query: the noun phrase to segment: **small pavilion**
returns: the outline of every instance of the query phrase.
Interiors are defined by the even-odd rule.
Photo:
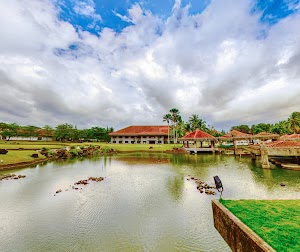
[[[216,138],[209,134],[201,130],[198,129],[194,131],[179,139],[183,144],[186,150],[191,152],[210,151],[214,152],[215,142],[216,142]]]

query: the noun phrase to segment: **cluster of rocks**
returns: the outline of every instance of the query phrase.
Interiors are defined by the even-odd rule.
[[[23,175],[10,174],[6,174],[4,175],[0,175],[0,181],[2,180],[17,179],[25,178],[27,176]]]
[[[194,180],[196,182],[197,186],[197,191],[198,189],[200,193],[204,193],[208,195],[215,195],[216,193],[216,187],[214,186],[209,185],[203,181],[201,181],[196,177],[191,176],[189,175],[187,179],[188,180]]]
[[[74,186],[73,184],[72,189],[76,190],[83,189],[78,187],[80,185],[85,185],[89,184],[89,181],[93,181],[98,182],[102,181],[105,179],[102,177],[89,177],[88,179],[84,180],[80,180],[74,183]],[[62,192],[62,189],[60,189],[56,191],[56,195],[57,194]],[[68,189],[64,190],[67,191],[68,191]]]
[[[112,154],[117,153],[112,149],[105,149],[101,150],[101,146],[85,146],[83,147],[78,147],[66,148],[54,150],[51,150],[43,149],[39,152],[44,156],[56,159],[65,159],[75,157],[83,157],[93,155],[96,153],[99,154]]]

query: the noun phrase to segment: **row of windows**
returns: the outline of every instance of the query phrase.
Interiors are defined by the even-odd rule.
[[[136,143],[139,144],[142,142],[140,141],[136,141],[138,142],[132,141],[124,141],[125,144],[129,144],[128,143],[132,144]],[[113,143],[123,144],[122,143],[124,142],[122,141],[113,141]],[[153,141],[149,141],[150,144],[154,144],[157,142]],[[164,142],[162,141],[157,141],[158,144],[162,144]],[[142,141],[143,144],[145,144],[148,142],[146,141]]]
[[[125,136],[124,137],[124,138],[134,138],[132,139],[137,138],[146,138],[153,139],[158,138],[162,138],[162,137],[148,136],[135,137]],[[114,139],[117,138],[121,138],[122,140],[123,137],[111,137]]]

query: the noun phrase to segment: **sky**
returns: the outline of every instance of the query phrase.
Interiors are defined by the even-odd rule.
[[[273,0],[267,1],[237,0],[143,0],[139,1],[127,0],[0,0],[0,121],[10,123],[14,122],[21,125],[54,126],[64,123],[69,123],[81,128],[112,126],[115,130],[132,125],[163,125],[163,116],[173,108],[179,109],[185,122],[194,113],[219,130],[242,124],[273,123],[287,119],[292,112],[300,110],[300,0]]]

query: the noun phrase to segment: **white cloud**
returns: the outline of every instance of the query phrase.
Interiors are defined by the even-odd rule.
[[[171,108],[176,107],[181,111],[185,120],[193,113],[198,114],[210,124],[221,128],[233,124],[263,122],[275,122],[286,118],[294,110],[299,110],[300,106],[299,66],[300,62],[300,15],[290,16],[270,28],[266,38],[260,38],[261,31],[266,28],[259,21],[259,16],[250,14],[251,1],[241,0],[212,1],[203,13],[191,16],[188,11],[189,6],[181,6],[181,1],[176,1],[173,8],[173,14],[167,20],[163,20],[136,4],[122,18],[134,23],[119,33],[105,27],[98,36],[82,31],[76,31],[71,24],[58,19],[58,12],[50,0],[12,0],[0,2],[2,13],[0,17],[0,86],[1,90],[0,111],[0,121],[16,122],[21,124],[54,125],[67,122],[83,127],[95,125],[121,127],[134,124],[161,124],[163,115]],[[95,12],[93,1],[78,1],[75,10],[78,14],[89,16],[99,21],[101,16]]]

